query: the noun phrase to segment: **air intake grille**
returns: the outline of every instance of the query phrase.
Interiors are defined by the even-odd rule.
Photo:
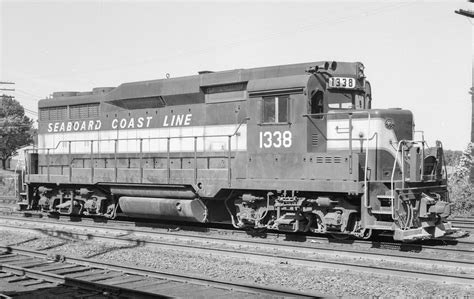
[[[321,164],[334,164],[332,163],[339,164],[343,162],[343,161],[342,157],[338,156],[316,156],[315,159],[316,163]]]
[[[319,134],[315,133],[313,135],[312,133],[311,143],[313,147],[317,147],[319,144]]]
[[[41,121],[45,121],[50,120],[54,121],[57,120],[62,120],[66,119],[67,113],[67,107],[65,106],[57,106],[59,107],[55,107],[41,108],[39,110],[39,116]]]
[[[99,104],[97,103],[92,103],[94,104],[90,104],[72,105],[70,107],[70,118],[73,119],[79,119],[97,117],[99,116]]]

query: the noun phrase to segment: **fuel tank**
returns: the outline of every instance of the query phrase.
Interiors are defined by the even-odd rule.
[[[163,198],[141,197],[135,197],[123,196],[119,198],[119,205],[123,213],[128,216],[135,217],[172,220],[180,220],[203,223],[207,221],[207,217],[208,213],[207,208],[203,202],[199,199],[183,199]]]

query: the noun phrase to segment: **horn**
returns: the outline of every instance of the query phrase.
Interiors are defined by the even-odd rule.
[[[330,69],[329,68],[329,62],[325,62],[324,64],[315,66],[315,70],[316,72],[326,70]]]

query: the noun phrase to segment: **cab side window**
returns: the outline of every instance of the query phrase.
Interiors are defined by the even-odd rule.
[[[323,93],[324,92],[318,91],[312,96],[311,101],[311,114],[324,113],[323,94]]]
[[[273,96],[271,97],[263,97],[263,112],[262,123],[289,123],[289,96]]]

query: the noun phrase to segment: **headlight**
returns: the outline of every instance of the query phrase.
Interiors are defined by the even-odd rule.
[[[395,123],[393,119],[389,118],[388,117],[385,121],[385,127],[390,130],[394,128],[395,127]]]

